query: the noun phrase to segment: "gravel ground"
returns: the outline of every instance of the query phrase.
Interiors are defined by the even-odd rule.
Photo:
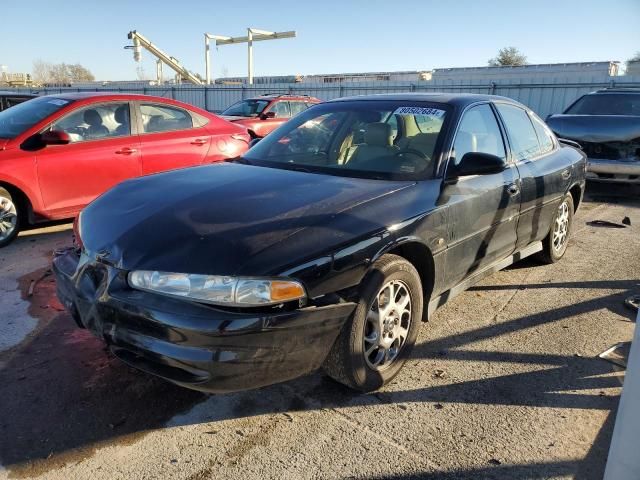
[[[640,290],[640,201],[604,199],[596,195],[584,202],[576,219],[571,243],[565,258],[553,267],[526,260],[492,276],[440,309],[422,329],[414,354],[394,383],[376,394],[357,395],[318,374],[251,392],[210,396],[180,388],[131,369],[110,356],[96,339],[76,326],[55,300],[53,280],[48,270],[51,251],[70,242],[69,225],[29,231],[0,254],[0,478],[96,479],[319,478],[509,478],[602,478],[624,372],[596,355],[618,342],[631,340],[634,331],[633,313],[622,305],[625,297]],[[629,215],[632,227],[612,228],[587,225],[592,220],[620,221]]]

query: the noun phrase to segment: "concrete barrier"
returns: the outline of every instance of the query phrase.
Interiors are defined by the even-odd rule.
[[[638,325],[640,318],[640,309],[637,316],[635,332],[631,347],[625,375],[623,390],[618,410],[604,478],[606,480],[640,480],[640,448],[639,444],[640,426],[640,329]]]

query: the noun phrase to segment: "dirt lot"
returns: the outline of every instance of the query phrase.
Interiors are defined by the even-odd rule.
[[[48,271],[51,251],[70,242],[69,225],[29,231],[0,254],[0,478],[106,479],[125,478],[393,478],[398,479],[421,478],[602,478],[624,372],[596,356],[615,343],[633,338],[633,314],[623,306],[624,297],[640,291],[640,202],[591,196],[580,208],[567,256],[559,264],[544,267],[529,259],[491,277],[445,306],[423,328],[413,357],[393,384],[375,395],[356,395],[318,374],[287,383],[244,393],[210,396],[182,389],[127,367],[107,354],[99,341],[77,328],[55,299],[53,280]],[[587,225],[590,220],[620,221],[629,215],[632,227],[616,228]]]

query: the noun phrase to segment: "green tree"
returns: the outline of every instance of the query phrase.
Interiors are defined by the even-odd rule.
[[[489,60],[488,63],[489,66],[518,66],[527,64],[527,57],[515,47],[510,46],[500,49],[497,56]]]

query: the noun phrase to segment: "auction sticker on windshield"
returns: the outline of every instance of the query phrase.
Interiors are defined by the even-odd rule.
[[[398,107],[392,114],[399,115],[422,115],[429,116],[435,118],[441,118],[445,115],[445,111],[440,109],[424,107],[410,106],[403,107]]]

